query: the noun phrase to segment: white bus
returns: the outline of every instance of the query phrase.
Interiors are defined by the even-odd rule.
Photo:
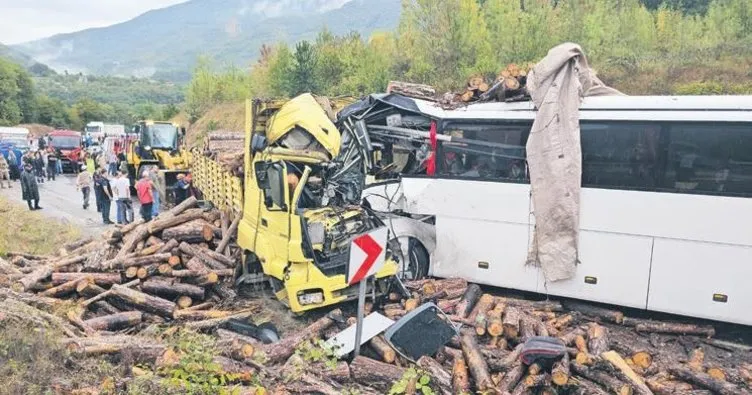
[[[752,96],[676,97],[652,97],[616,96],[585,98],[580,113],[583,174],[580,213],[579,264],[574,278],[546,284],[540,269],[525,265],[535,219],[525,159],[525,145],[536,113],[531,102],[478,104],[447,111],[432,103],[401,97],[397,100],[385,98],[378,108],[386,114],[427,118],[435,126],[435,174],[401,174],[398,182],[375,184],[367,189],[363,197],[376,209],[432,217],[435,234],[423,241],[420,236],[410,236],[416,245],[432,245],[424,251],[431,257],[428,274],[440,277],[458,276],[483,284],[696,317],[752,325],[752,175]],[[441,136],[455,136],[459,142],[445,140]]]

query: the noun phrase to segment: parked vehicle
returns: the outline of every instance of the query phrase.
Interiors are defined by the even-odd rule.
[[[81,150],[83,149],[81,137],[81,133],[79,132],[68,130],[55,130],[49,133],[50,145],[53,149],[59,151],[62,162],[63,171],[73,171],[72,164],[74,162],[79,162]]]

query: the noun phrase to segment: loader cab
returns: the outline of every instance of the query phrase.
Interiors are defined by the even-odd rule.
[[[148,151],[161,150],[171,152],[177,151],[184,132],[185,131],[172,123],[166,122],[143,121],[134,126],[134,131],[139,137],[139,149],[142,151],[140,155],[145,157],[154,155]]]

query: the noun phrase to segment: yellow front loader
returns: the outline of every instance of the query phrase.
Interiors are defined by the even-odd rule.
[[[177,181],[177,175],[188,171],[188,156],[183,147],[185,130],[174,123],[145,120],[138,122],[134,127],[134,135],[138,137],[129,140],[126,149],[126,157],[132,186],[140,178],[143,172],[155,167],[159,169],[160,182],[158,186],[162,200],[169,202],[174,201],[174,188]]]

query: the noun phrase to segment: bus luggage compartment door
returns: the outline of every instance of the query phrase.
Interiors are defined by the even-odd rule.
[[[644,309],[646,305],[649,280],[652,242],[653,238],[644,236],[618,234],[595,231],[581,230],[579,238],[579,264],[576,269],[576,274],[573,278],[546,284],[542,272],[539,278],[538,291],[555,295]]]
[[[730,322],[752,325],[752,287],[748,283],[752,275],[752,247],[748,246],[670,239],[655,239],[648,303],[648,309],[652,310]]]

